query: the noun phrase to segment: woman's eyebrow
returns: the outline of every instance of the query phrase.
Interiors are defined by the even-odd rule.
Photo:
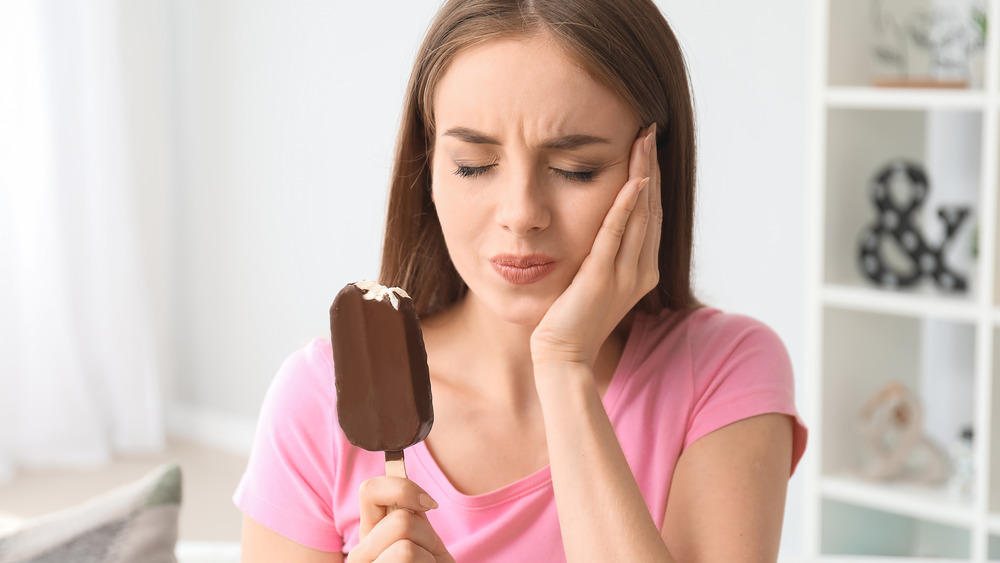
[[[592,144],[611,144],[610,140],[604,138],[588,135],[574,134],[560,137],[543,142],[539,147],[543,149],[564,150],[574,150]]]
[[[575,150],[591,144],[608,144],[612,142],[605,138],[590,135],[572,134],[547,140],[542,143],[539,148],[549,150]],[[493,137],[466,127],[453,127],[444,132],[442,136],[450,136],[471,144],[478,144],[501,145],[500,141]]]
[[[464,142],[475,144],[481,144],[500,145],[501,143],[496,139],[487,135],[465,127],[456,127],[448,129],[443,135],[455,137]]]

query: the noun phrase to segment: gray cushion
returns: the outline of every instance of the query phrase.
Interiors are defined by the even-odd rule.
[[[178,465],[167,463],[137,481],[125,485],[77,506],[27,521],[0,537],[0,563],[175,563],[174,549],[177,539],[178,519],[182,489],[181,471]]]

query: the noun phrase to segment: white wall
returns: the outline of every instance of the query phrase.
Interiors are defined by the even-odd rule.
[[[758,317],[777,331],[785,343],[798,374],[804,367],[805,291],[805,230],[809,85],[811,2],[787,0],[688,2],[680,0],[658,0],[684,47],[692,78],[698,119],[699,165],[695,262],[695,284],[700,298],[708,304]],[[782,541],[783,556],[802,554],[802,478],[798,475],[791,480]]]
[[[123,91],[129,182],[135,187],[136,221],[152,321],[153,346],[157,353],[158,371],[164,376],[163,389],[170,390],[175,372],[172,328],[174,324],[174,305],[172,297],[175,280],[173,253],[174,247],[172,224],[174,215],[173,194],[176,183],[171,132],[171,103],[174,87],[168,71],[173,54],[169,48],[169,29],[164,23],[169,16],[167,0],[146,0],[142,2],[118,2],[118,29],[123,82]]]
[[[429,2],[400,2],[391,10],[374,10],[371,4],[317,1],[293,3],[220,1],[208,3],[191,0],[176,3],[174,21],[178,189],[176,193],[177,398],[246,417],[255,417],[266,387],[283,358],[313,337],[328,334],[327,310],[337,291],[347,282],[376,276],[389,166],[403,91],[416,46],[433,12]]]
[[[252,421],[272,375],[284,357],[312,337],[328,333],[327,309],[335,293],[347,282],[376,275],[388,173],[403,90],[416,47],[439,2],[418,0],[385,4],[301,0],[295,3],[179,0],[171,5],[175,170],[173,271],[175,399],[208,413]],[[690,2],[659,0],[686,50],[694,84],[701,140],[695,277],[700,297],[708,303],[761,318],[781,334],[797,367],[803,365],[804,238],[810,3],[792,0]],[[794,479],[786,519],[783,553],[800,552],[800,493]]]

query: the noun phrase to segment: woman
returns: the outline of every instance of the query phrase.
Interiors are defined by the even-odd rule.
[[[662,561],[775,561],[788,477],[805,448],[805,430],[795,415],[789,359],[775,333],[751,319],[700,307],[689,288],[694,176],[693,120],[687,77],[679,47],[665,20],[650,0],[452,0],[442,7],[419,53],[409,84],[393,174],[380,282],[410,291],[421,317],[434,397],[435,425],[426,441],[408,450],[409,480],[383,476],[382,455],[351,447],[337,426],[330,342],[319,338],[283,364],[266,398],[251,461],[234,499],[244,512],[244,561]]]

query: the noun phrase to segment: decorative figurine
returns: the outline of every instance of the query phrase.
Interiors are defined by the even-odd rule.
[[[962,224],[971,215],[968,208],[942,208],[937,213],[945,225],[945,238],[936,248],[929,245],[915,223],[915,213],[921,208],[930,188],[926,173],[920,165],[903,160],[894,160],[880,169],[871,182],[872,197],[878,214],[875,222],[862,233],[859,251],[859,262],[863,275],[877,284],[891,288],[905,288],[915,285],[923,276],[930,276],[939,288],[951,292],[964,292],[968,288],[965,276],[946,266],[944,258],[945,250]],[[911,262],[911,267],[903,271],[894,269],[885,254],[888,244],[894,245],[897,251]],[[907,202],[896,202],[892,196],[893,186],[899,183],[911,196]]]
[[[862,467],[861,473],[864,478],[882,481],[902,481],[923,484],[942,484],[948,479],[950,470],[947,453],[923,432],[923,411],[918,400],[906,386],[899,382],[891,382],[867,401],[861,413],[860,431],[872,456]]]

